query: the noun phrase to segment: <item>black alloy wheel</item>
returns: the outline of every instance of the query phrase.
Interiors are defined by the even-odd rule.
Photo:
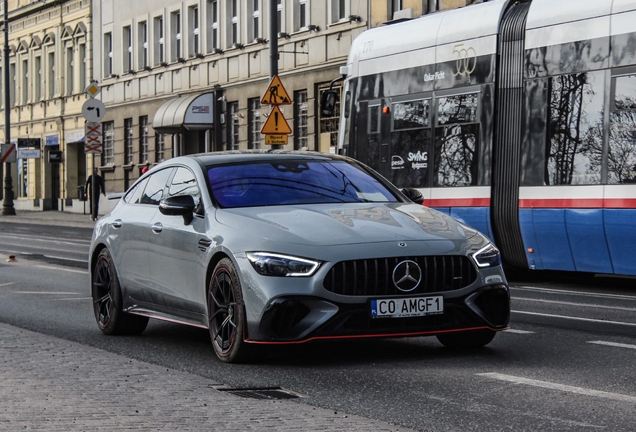
[[[108,335],[127,334],[139,334],[143,332],[147,325],[148,321],[147,317],[133,315],[123,312],[122,307],[122,296],[118,278],[110,253],[107,249],[103,249],[100,253],[98,257],[91,276],[92,284],[93,310],[98,326],[103,333]]]
[[[210,337],[217,357],[224,362],[242,362],[250,360],[254,355],[254,347],[244,341],[244,326],[245,316],[243,298],[238,274],[232,261],[224,257],[215,267],[208,289],[207,299]]]

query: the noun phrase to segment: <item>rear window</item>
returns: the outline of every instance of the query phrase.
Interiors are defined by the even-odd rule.
[[[280,205],[335,203],[376,202],[398,202],[397,198],[374,177],[352,164],[342,161],[294,161],[286,160],[277,162],[264,162],[217,166],[208,169],[208,176],[213,194],[219,205],[226,208]]]

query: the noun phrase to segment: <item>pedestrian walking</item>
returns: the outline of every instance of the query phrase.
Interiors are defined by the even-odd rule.
[[[93,174],[87,178],[86,185],[85,185],[88,195],[90,201],[91,215],[91,220],[97,220],[98,211],[99,207],[99,197],[100,193],[106,196],[105,191],[105,186],[103,178],[99,174],[97,168],[94,168]],[[93,194],[93,176],[95,176],[95,194]],[[95,200],[92,198],[95,197]]]

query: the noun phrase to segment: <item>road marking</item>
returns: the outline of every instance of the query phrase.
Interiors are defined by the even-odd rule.
[[[616,347],[634,349],[636,349],[636,345],[627,344],[619,343],[604,341],[589,341],[586,343]]]
[[[58,267],[50,266],[35,265],[34,267],[42,268],[47,269],[58,270],[68,272],[83,274],[88,274],[88,270],[76,270]]]
[[[0,287],[11,285],[15,284],[15,282],[8,282],[10,283],[6,283],[0,284]]]
[[[636,312],[636,308],[620,307],[608,306],[582,303],[570,302],[539,299],[522,298],[516,297],[511,298],[515,301],[528,301],[555,304],[571,306],[584,307],[597,308],[617,310]]]
[[[29,240],[46,243],[64,244],[67,245],[75,246],[79,244],[86,245],[90,245],[90,240],[70,240],[63,238],[50,237],[46,238],[35,238],[30,235],[5,235],[0,236],[5,239]]]
[[[636,296],[630,296],[613,294],[599,293],[594,293],[582,292],[571,290],[561,290],[545,288],[534,287],[526,286],[519,286],[517,287],[510,287],[512,291],[516,290],[520,290],[542,292],[560,294],[574,294],[586,297],[600,297],[631,300],[636,300]]]
[[[636,327],[636,323],[631,323],[611,321],[578,317],[566,316],[540,313],[523,311],[511,310],[511,312],[515,313],[522,314],[555,318],[569,319],[571,320],[589,322],[608,324],[624,325],[625,326]]]
[[[534,331],[530,331],[515,329],[506,329],[508,330],[504,330],[509,333],[522,334],[531,334],[535,333]]]
[[[607,399],[623,402],[636,403],[636,397],[622,394],[601,391],[555,383],[530,379],[497,373],[481,373],[476,375],[478,375],[502,381],[511,382],[517,384],[522,384],[554,390],[561,391]]]

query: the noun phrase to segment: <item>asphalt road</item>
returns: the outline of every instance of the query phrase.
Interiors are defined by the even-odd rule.
[[[143,335],[135,337],[106,337],[98,330],[92,315],[85,258],[91,229],[24,226],[19,232],[0,223],[0,321],[16,326],[74,341],[128,357],[196,374],[233,387],[281,387],[305,395],[302,403],[362,416],[425,431],[594,430],[631,431],[636,426],[636,289],[629,279],[601,278],[566,278],[526,279],[513,282],[511,330],[501,333],[484,349],[466,352],[446,350],[433,338],[424,338],[323,342],[271,349],[262,363],[249,365],[228,365],[215,360],[207,331],[153,320]],[[16,254],[18,262],[5,262],[8,252]]]

